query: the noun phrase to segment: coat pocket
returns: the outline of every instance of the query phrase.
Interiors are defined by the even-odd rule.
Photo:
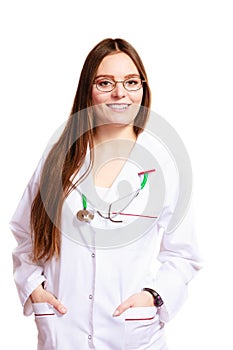
[[[54,350],[56,349],[55,338],[55,324],[54,326],[55,318],[55,313],[54,309],[50,304],[46,303],[33,303],[32,305],[34,313],[36,325],[38,330],[38,350]]]
[[[150,349],[150,345],[154,349],[155,344],[158,344],[161,334],[161,327],[158,313],[156,307],[152,306],[153,307],[138,307],[130,308],[125,311],[125,350],[137,350]]]

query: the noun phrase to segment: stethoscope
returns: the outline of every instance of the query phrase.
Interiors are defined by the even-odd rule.
[[[109,204],[107,215],[102,214],[99,210],[95,209],[96,210],[87,210],[87,197],[76,188],[76,190],[80,193],[82,197],[82,201],[83,209],[79,210],[76,215],[78,220],[82,222],[85,222],[90,223],[94,218],[94,211],[101,217],[112,222],[117,223],[121,223],[124,221],[120,220],[114,220],[114,218],[122,213],[131,203],[138,195],[140,192],[145,186],[148,180],[149,173],[154,172],[155,172],[155,169],[151,169],[143,172],[139,172],[137,176],[143,176],[140,186],[137,190]],[[130,196],[130,200],[127,203],[121,210],[116,212],[112,212],[112,208],[113,204],[119,201],[128,197]]]

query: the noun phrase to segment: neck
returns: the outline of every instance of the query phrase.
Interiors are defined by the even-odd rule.
[[[111,141],[119,139],[124,139],[129,140],[134,142],[136,141],[136,137],[135,133],[133,129],[133,125],[124,125],[114,126],[109,124],[107,125],[102,125],[97,127],[96,126],[94,139],[95,145],[101,144],[107,141]]]
[[[97,186],[106,187],[110,187],[121,170],[129,156],[133,148],[136,141],[136,136],[133,129],[133,125],[120,126],[108,125],[104,125],[96,128],[95,132],[94,143],[94,160],[93,169],[94,181]]]

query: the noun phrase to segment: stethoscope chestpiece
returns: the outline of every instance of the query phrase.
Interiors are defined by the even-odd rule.
[[[81,209],[83,210],[79,210],[76,215],[79,221],[83,222],[87,222],[89,223],[93,220],[94,216],[94,214],[92,212],[85,209]]]

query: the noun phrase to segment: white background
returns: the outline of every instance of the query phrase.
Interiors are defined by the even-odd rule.
[[[171,350],[222,349],[232,349],[232,328],[228,317],[232,315],[232,266],[232,183],[233,179],[232,162],[232,151],[233,87],[233,54],[232,39],[233,27],[231,1],[199,0],[191,1],[187,0],[139,1],[135,0],[101,1],[43,1],[1,1],[0,10],[1,56],[0,73],[1,95],[1,187],[0,274],[1,285],[0,292],[2,321],[0,343],[0,349],[13,349],[17,340],[17,349],[30,350],[36,349],[36,333],[33,317],[24,318],[12,277],[11,251],[15,245],[8,224],[25,187],[52,133],[67,118],[70,111],[84,59],[95,44],[106,37],[122,37],[133,44],[141,56],[147,69],[153,96],[153,110],[166,119],[176,130],[184,141],[193,164],[197,235],[204,262],[204,268],[190,285],[189,299],[176,317],[167,327],[167,337]]]

